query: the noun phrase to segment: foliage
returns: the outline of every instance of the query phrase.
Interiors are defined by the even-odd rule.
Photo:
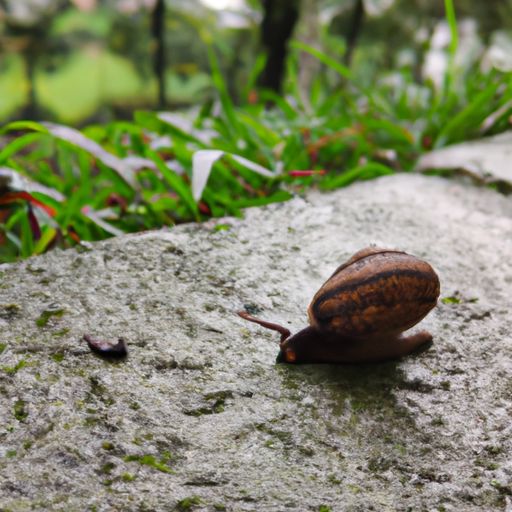
[[[51,123],[15,122],[5,125],[0,134],[6,143],[0,153],[0,260],[7,261],[42,253],[54,246],[66,247],[131,232],[226,215],[238,215],[244,207],[285,200],[311,186],[329,190],[359,180],[412,169],[419,155],[427,150],[478,136],[483,132],[496,133],[507,128],[512,107],[512,83],[510,74],[493,70],[481,73],[477,61],[465,69],[455,68],[456,38],[452,38],[449,63],[443,87],[415,81],[413,70],[405,67],[367,87],[335,58],[296,41],[289,59],[285,96],[253,88],[262,59],[249,80],[241,107],[234,104],[212,45],[208,47],[211,75],[219,100],[206,103],[198,110],[185,116],[139,111],[131,122],[117,121],[104,125],[91,125],[80,131]],[[299,56],[302,51],[317,57],[323,66],[305,99],[298,87]],[[455,17],[449,17],[453,36],[456,32]]]
[[[146,108],[155,103],[157,85],[153,67],[154,42],[150,30],[151,9],[148,3],[132,2],[121,9],[122,2],[101,2],[93,9],[79,9],[73,3],[62,0],[45,0],[48,7],[45,12],[35,14],[30,23],[12,14],[18,8],[27,16],[31,13],[26,2],[11,2],[4,16],[0,7],[0,118],[44,118],[72,124],[82,123],[91,119],[112,119],[117,115],[125,116],[136,108]],[[206,50],[197,34],[197,26],[204,25],[227,48],[238,46],[227,31],[217,27],[215,16],[198,1],[170,2],[165,19],[167,60],[166,93],[170,107],[194,104],[211,95],[212,87],[207,71],[208,63]]]

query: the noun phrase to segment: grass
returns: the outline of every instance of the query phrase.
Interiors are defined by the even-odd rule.
[[[502,109],[485,132],[494,134],[508,128],[512,93],[511,75],[494,70],[483,74],[477,61],[465,69],[456,68],[457,30],[452,1],[445,0],[452,41],[448,51],[448,67],[442,88],[414,81],[412,68],[395,71],[392,81],[376,78],[371,87],[361,85],[351,70],[340,64],[340,56],[327,55],[301,42],[292,43],[285,94],[281,96],[247,86],[245,102],[238,106],[233,103],[213,45],[208,47],[212,78],[219,100],[207,102],[192,114],[171,117],[155,112],[136,112],[132,122],[117,121],[104,125],[91,125],[79,131],[64,126],[26,121],[5,124],[0,133],[6,142],[0,152],[0,167],[11,183],[0,197],[0,261],[10,261],[42,253],[54,247],[66,247],[122,234],[226,215],[239,215],[245,207],[284,201],[312,186],[329,190],[391,173],[411,171],[418,157],[428,150],[479,136],[485,119]],[[300,51],[315,56],[323,65],[305,102],[297,87]],[[258,57],[251,81],[253,85],[264,60]],[[275,108],[267,107],[270,100]]]

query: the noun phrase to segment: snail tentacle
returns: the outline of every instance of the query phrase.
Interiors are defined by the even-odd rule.
[[[265,328],[279,332],[281,334],[281,338],[280,343],[286,340],[292,333],[286,328],[278,324],[259,319],[251,315],[244,311],[239,311],[238,315],[246,320],[247,320],[260,325]]]

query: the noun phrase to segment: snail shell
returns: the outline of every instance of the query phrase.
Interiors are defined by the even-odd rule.
[[[385,333],[405,331],[419,322],[436,304],[441,289],[437,274],[427,262],[401,251],[388,250],[379,248],[367,248],[358,252],[345,263],[340,266],[316,293],[308,309],[309,324],[321,331],[335,332],[349,338],[367,337]]]

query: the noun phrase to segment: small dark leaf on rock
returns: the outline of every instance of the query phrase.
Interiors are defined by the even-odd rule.
[[[112,359],[119,359],[123,358],[127,356],[127,349],[125,341],[123,338],[119,338],[117,342],[114,342],[106,340],[102,340],[94,339],[90,336],[86,334],[82,337],[88,344],[89,348],[94,352],[100,355],[105,358]]]

